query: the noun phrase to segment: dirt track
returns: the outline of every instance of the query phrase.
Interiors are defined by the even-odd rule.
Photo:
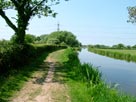
[[[43,65],[41,65],[42,69],[40,69],[34,73],[32,77],[25,85],[14,97],[11,102],[70,102],[70,99],[67,93],[67,89],[66,85],[62,84],[58,82],[53,82],[54,73],[55,69],[56,63],[54,60],[49,57],[48,56],[47,60],[44,61]],[[48,74],[47,73],[47,67],[49,67]]]

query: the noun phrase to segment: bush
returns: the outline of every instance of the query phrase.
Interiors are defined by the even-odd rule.
[[[10,72],[16,70],[18,70],[23,67],[20,66],[24,66],[24,65],[29,63],[31,60],[32,59],[33,59],[39,55],[46,51],[54,50],[58,48],[63,48],[66,46],[55,46],[51,45],[53,46],[48,45],[36,46],[26,44],[22,45],[13,44],[15,45],[8,44],[10,45],[6,45],[6,47],[1,47],[2,50],[0,50],[0,74],[8,75],[9,73]]]

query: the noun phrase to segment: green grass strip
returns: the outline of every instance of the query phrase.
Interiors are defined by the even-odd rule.
[[[61,62],[59,63],[63,63],[62,66],[56,68],[55,76],[54,80],[67,85],[68,86],[68,90],[67,90],[69,94],[71,101],[72,102],[136,102],[136,98],[132,96],[126,95],[122,93],[121,93],[117,90],[115,88],[111,88],[110,86],[105,84],[103,80],[99,79],[100,77],[100,73],[96,68],[91,65],[87,64],[84,64],[82,65],[79,60],[76,53],[71,49],[67,49],[58,54],[57,58],[62,58],[62,60],[58,60]],[[68,61],[66,62],[61,61],[66,57],[67,57]]]
[[[0,102],[9,102],[9,98],[14,95],[15,92],[16,94],[16,91],[19,91],[25,83],[25,82],[29,80],[29,79],[33,73],[35,71],[39,69],[40,67],[39,65],[43,63],[43,61],[47,56],[49,53],[50,52],[46,52],[39,57],[34,60],[33,61],[33,62],[26,66],[21,69],[23,70],[12,72],[9,77],[2,77],[1,75],[0,80],[1,84],[0,85]]]

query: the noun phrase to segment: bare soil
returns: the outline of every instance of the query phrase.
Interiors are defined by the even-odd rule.
[[[53,82],[55,68],[56,64],[55,60],[50,57],[48,57],[41,66],[42,68],[35,72],[30,79],[18,93],[17,91],[17,93],[11,100],[11,102],[71,102],[70,99],[70,98],[67,92],[67,86],[64,84],[57,82]],[[47,70],[48,67],[48,72]]]

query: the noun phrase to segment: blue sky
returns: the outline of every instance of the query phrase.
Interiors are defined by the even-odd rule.
[[[49,18],[45,17],[40,18],[40,19],[36,17],[31,20],[30,19],[30,24],[28,28],[27,33],[33,34],[37,36],[43,34],[47,34],[56,31],[58,21],[60,24],[60,29],[70,31],[77,36],[78,40],[84,44],[99,44],[112,45],[120,43],[122,43],[126,45],[132,45],[136,44],[136,26],[135,24],[127,23],[128,17],[127,7],[130,6],[134,6],[136,5],[136,1],[134,0],[71,0],[67,2],[62,2],[58,5],[52,7],[58,14],[56,18],[48,17]],[[7,25],[4,20],[0,17],[0,39],[9,39],[14,33]],[[10,11],[6,13],[11,17],[15,16],[15,12],[14,12],[10,10]]]

